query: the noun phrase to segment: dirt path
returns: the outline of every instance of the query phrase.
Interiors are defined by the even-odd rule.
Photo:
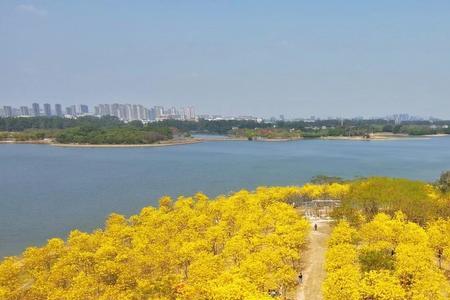
[[[318,220],[316,221],[312,220],[312,225],[317,224],[318,226],[318,230],[311,233],[309,246],[308,250],[304,254],[302,271],[303,275],[303,284],[300,284],[297,289],[297,300],[319,300],[323,299],[321,290],[321,286],[325,276],[324,264],[327,240],[330,233],[330,227],[328,222]]]

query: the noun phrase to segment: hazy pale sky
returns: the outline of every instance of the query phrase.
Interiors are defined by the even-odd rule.
[[[216,0],[194,1],[185,0],[137,1],[61,1],[4,1],[0,2],[0,105],[29,105],[34,101],[64,104],[137,103],[149,106],[156,105],[177,106],[194,105],[199,113],[271,116],[283,114],[288,117],[317,116],[375,116],[401,112],[425,116],[450,117],[450,1],[397,0],[363,1],[267,1],[263,0],[247,1]]]

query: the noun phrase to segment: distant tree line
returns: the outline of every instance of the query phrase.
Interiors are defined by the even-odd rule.
[[[273,124],[270,123],[258,122],[250,120],[223,120],[211,121],[203,119],[198,120],[200,121],[190,121],[170,120],[166,120],[154,123],[155,126],[170,127],[174,127],[182,131],[189,132],[203,133],[220,134],[227,134],[234,128],[244,129],[267,128],[273,127]]]
[[[392,121],[380,120],[315,120],[314,122],[300,121],[259,122],[251,120],[209,120],[201,119],[197,121],[166,120],[152,123],[146,126],[153,128],[175,128],[182,132],[204,133],[217,134],[227,134],[231,133],[233,129],[257,129],[274,128],[300,130],[303,137],[310,138],[314,138],[326,136],[362,136],[374,133],[384,132],[399,133],[413,135],[418,135],[437,134],[441,133],[450,134],[450,129],[442,126],[449,125],[450,121],[439,121],[435,122],[423,121],[411,121],[400,124],[396,124]],[[0,131],[23,131],[29,129],[63,129],[76,127],[91,126],[98,128],[114,128],[130,126],[143,129],[144,125],[139,121],[134,121],[126,124],[116,117],[110,116],[105,116],[100,118],[88,116],[75,119],[69,119],[57,117],[6,118],[0,118]]]
[[[380,120],[317,120],[313,122],[296,121],[259,122],[248,120],[225,120],[211,121],[202,119],[197,122],[191,121],[167,120],[155,123],[155,126],[161,126],[174,127],[187,132],[207,133],[216,134],[228,134],[234,129],[261,129],[274,127],[279,128],[300,130],[303,137],[312,138],[327,136],[362,136],[373,133],[385,132],[398,133],[413,135],[420,135],[444,133],[450,134],[450,128],[442,128],[442,125],[449,125],[450,122],[443,121],[432,123],[428,121],[406,122],[397,125],[392,121]],[[437,125],[436,128],[431,125]]]
[[[62,129],[74,127],[89,126],[100,128],[118,127],[124,124],[117,117],[105,116],[100,118],[88,116],[75,119],[56,117],[29,117],[7,118],[0,118],[0,131],[23,131],[29,129]]]

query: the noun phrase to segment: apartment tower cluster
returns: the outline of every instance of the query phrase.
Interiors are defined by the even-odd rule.
[[[125,122],[139,120],[145,122],[159,121],[171,119],[180,120],[197,120],[194,108],[191,106],[180,108],[171,107],[167,109],[162,106],[155,106],[151,108],[147,108],[142,105],[136,104],[101,104],[94,107],[94,111],[90,112],[88,106],[83,104],[66,106],[64,110],[61,104],[56,104],[52,107],[50,103],[46,103],[42,106],[38,103],[33,103],[31,107],[23,106],[17,108],[10,106],[3,106],[0,110],[0,117],[35,117],[40,116],[49,117],[54,116],[70,118],[75,118],[81,116],[88,116],[88,115],[100,117],[105,116],[114,116]]]
[[[158,121],[170,119],[181,120],[196,120],[195,109],[191,106],[178,109],[173,107],[166,109],[162,106],[155,106],[149,109],[142,105],[130,104],[101,104],[94,107],[94,114],[98,116],[115,116],[124,121],[142,120],[143,121]]]

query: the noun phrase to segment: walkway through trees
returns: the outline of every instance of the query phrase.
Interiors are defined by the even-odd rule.
[[[312,227],[315,224],[319,225],[317,231],[312,230],[307,251],[304,253],[302,266],[303,280],[303,284],[298,285],[296,300],[319,300],[323,299],[321,288],[325,275],[324,265],[327,240],[331,230],[330,231],[329,220],[312,219],[311,221]]]

